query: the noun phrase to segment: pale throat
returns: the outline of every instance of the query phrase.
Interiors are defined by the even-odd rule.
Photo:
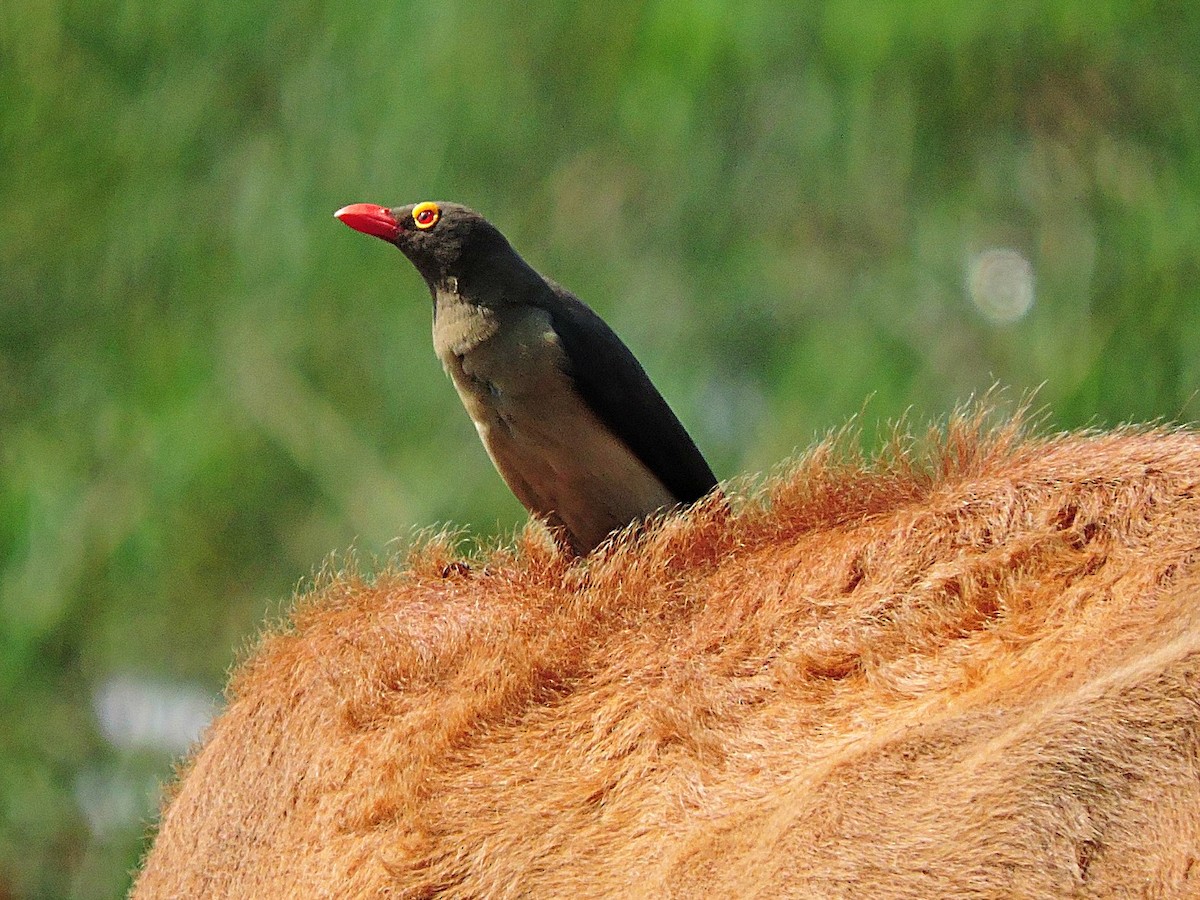
[[[435,350],[440,358],[449,353],[460,357],[468,354],[480,344],[495,336],[500,324],[496,311],[463,300],[459,294],[451,291],[439,284],[434,297],[435,308],[433,326],[433,339]]]

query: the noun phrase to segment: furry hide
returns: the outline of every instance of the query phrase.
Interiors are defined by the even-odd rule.
[[[717,503],[668,519],[645,536],[625,535],[578,565],[560,558],[535,527],[516,546],[462,562],[449,540],[429,540],[406,561],[367,580],[351,572],[332,573],[296,605],[289,629],[268,635],[232,680],[227,707],[180,775],[133,893],[138,898],[812,897],[837,898],[1196,896],[1200,887],[1200,437],[1187,430],[1149,429],[1030,438],[1014,423],[989,429],[971,415],[957,417],[921,451],[899,440],[877,461],[864,461],[840,440],[826,441],[730,515]]]

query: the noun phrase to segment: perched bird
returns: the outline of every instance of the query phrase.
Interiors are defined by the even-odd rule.
[[[567,290],[537,274],[485,217],[462,205],[445,202],[424,202],[390,209],[372,204],[352,204],[334,214],[349,227],[392,243],[404,253],[426,281],[433,300],[433,344],[498,471],[523,505],[547,524],[559,543],[570,552],[586,555],[615,531],[664,509],[695,503],[717,485],[711,468],[629,349],[595,312]]]

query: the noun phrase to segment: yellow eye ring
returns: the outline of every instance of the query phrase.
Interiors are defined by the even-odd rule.
[[[413,222],[418,229],[427,229],[431,228],[436,224],[440,217],[440,211],[436,203],[428,201],[417,204],[413,209],[412,214]]]

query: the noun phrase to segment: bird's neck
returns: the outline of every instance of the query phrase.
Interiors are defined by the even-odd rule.
[[[429,287],[436,306],[439,296],[456,297],[460,296],[459,281],[458,276],[446,275],[440,275],[428,280]]]
[[[471,302],[479,306],[498,308],[524,303],[547,289],[545,280],[506,244],[494,251],[466,259],[456,260],[453,267],[422,272],[436,303],[438,296],[458,296],[470,298]]]
[[[550,290],[544,279],[506,244],[502,252],[484,256],[471,264],[459,266],[453,275],[441,272],[427,278],[434,305],[434,340],[437,353],[444,359],[447,352],[462,356],[495,335],[501,324],[521,315],[523,311],[540,306],[540,298]]]

